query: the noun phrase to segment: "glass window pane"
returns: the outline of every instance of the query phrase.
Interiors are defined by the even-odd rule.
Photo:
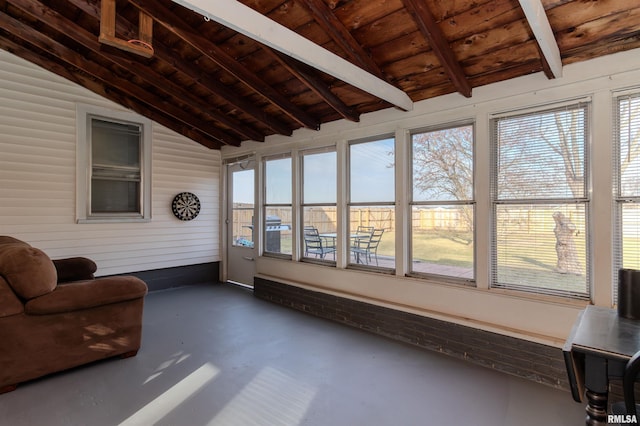
[[[622,204],[622,268],[635,269],[640,269],[640,204],[636,203]]]
[[[498,287],[518,286],[533,291],[569,295],[587,295],[588,285],[586,249],[587,242],[585,204],[524,204],[516,205],[496,205],[496,228],[494,280]]]
[[[266,251],[271,253],[292,254],[292,238],[291,225],[292,211],[291,207],[267,207],[265,210],[265,222],[264,226],[265,234],[265,241],[264,246]]]
[[[93,118],[91,118],[91,156],[92,160],[91,169],[91,213],[141,213],[141,172],[140,165],[142,137],[141,125],[114,122]]]
[[[473,125],[464,126],[419,133],[412,135],[413,151],[413,201],[432,201],[471,200],[473,196]]]
[[[282,158],[284,159],[271,160],[265,161],[265,186],[266,190],[265,199],[266,204],[290,204],[292,201],[292,171],[290,158]]]
[[[625,197],[636,197],[640,196],[640,154],[640,113],[640,95],[632,98],[624,98],[619,100],[618,120],[619,132],[618,136],[619,140],[619,164],[620,176],[619,195]]]
[[[459,278],[474,279],[474,269],[473,220],[474,214],[472,205],[439,205],[437,206],[414,206],[412,210],[412,272],[442,275]]]
[[[254,247],[254,225],[253,221],[254,209],[254,169],[239,171],[234,171],[232,175],[232,185],[233,191],[232,198],[233,208],[232,206],[233,216],[233,229],[232,244],[236,246]]]
[[[350,199],[351,203],[370,202],[395,202],[394,189],[394,138],[362,143],[350,144]]]
[[[127,167],[140,168],[140,149],[142,133],[139,125],[110,122],[94,118],[91,121],[92,126],[91,143],[92,143],[91,150],[93,165],[120,167]]]
[[[335,255],[337,240],[336,226],[337,222],[337,208],[334,206],[314,206],[312,207],[304,207],[303,212],[303,257],[335,261]]]
[[[140,186],[138,182],[110,180],[96,179],[92,179],[91,186],[91,213],[140,213]]]
[[[336,203],[337,173],[336,152],[325,152],[327,153],[308,154],[303,156],[303,202],[307,204]]]
[[[303,227],[312,227],[318,230],[319,233],[329,234],[336,232],[337,220],[337,208],[334,206],[309,206],[303,208]]]
[[[496,134],[498,151],[497,160],[497,196],[499,200],[514,199],[585,198],[585,164],[584,159],[586,139],[586,108],[578,107],[571,109],[563,109],[501,119],[497,121]]]
[[[493,178],[494,214],[494,242],[492,257],[492,286],[584,299],[588,298],[590,289],[589,244],[587,217],[588,201],[586,170],[586,153],[588,104],[575,104],[539,112],[493,120],[494,163]]]
[[[395,269],[395,211],[393,206],[379,206],[371,205],[367,206],[350,207],[349,215],[350,221],[349,225],[350,235],[350,263]]]

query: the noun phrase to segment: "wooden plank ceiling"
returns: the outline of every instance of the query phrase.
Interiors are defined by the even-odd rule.
[[[244,140],[264,141],[266,136],[277,134],[290,135],[298,128],[320,129],[321,124],[340,119],[358,121],[361,114],[393,106],[379,98],[287,56],[169,0],[115,0],[115,19],[102,14],[100,0],[0,0],[0,47],[102,95],[214,150],[224,145],[238,146]],[[247,6],[405,92],[414,102],[456,92],[472,98],[473,88],[541,71],[549,78],[555,78],[533,31],[535,23],[528,21],[518,0],[241,0]],[[640,47],[640,2],[625,0],[541,0],[563,65]],[[114,26],[111,43],[105,36],[100,42],[101,25]],[[111,0],[103,0],[105,8]]]

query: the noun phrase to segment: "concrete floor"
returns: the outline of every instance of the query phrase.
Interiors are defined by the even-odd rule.
[[[32,425],[164,425],[187,426],[209,425],[326,426],[391,426],[428,425],[515,426],[540,425],[555,426],[584,424],[584,410],[568,393],[504,374],[271,304],[254,298],[249,290],[216,283],[150,293],[146,299],[142,348],[135,358],[108,360],[21,385],[16,391],[0,396],[0,424],[13,426]]]

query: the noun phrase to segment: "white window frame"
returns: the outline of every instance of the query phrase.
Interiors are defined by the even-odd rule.
[[[623,194],[622,181],[622,173],[620,160],[622,147],[621,140],[621,127],[620,104],[625,101],[635,101],[640,100],[640,88],[627,91],[615,93],[613,98],[614,118],[613,126],[614,154],[614,216],[615,220],[614,229],[613,266],[612,275],[612,282],[614,303],[617,303],[618,293],[618,271],[625,267],[623,244],[624,230],[623,209],[625,205],[629,206],[631,205],[636,206],[640,205],[640,196],[636,195]]]
[[[397,136],[395,133],[384,133],[377,135],[359,139],[350,140],[346,146],[348,163],[347,170],[347,196],[345,210],[347,221],[346,231],[348,236],[356,232],[356,229],[351,229],[351,212],[353,208],[368,207],[379,207],[388,208],[394,211],[394,228],[397,233],[397,222],[396,218],[397,210],[397,194],[395,193],[397,189],[397,181],[393,184],[394,191],[393,200],[379,201],[381,200],[359,201],[354,201],[352,191],[352,147],[355,145],[379,142],[389,139],[393,141],[394,150],[393,155],[393,172],[394,180],[397,180],[398,167]],[[357,269],[389,274],[395,274],[398,266],[398,247],[394,244],[393,267],[381,266],[374,264],[360,264],[351,260],[350,245],[350,239],[347,237],[348,247],[347,267],[351,269]]]
[[[262,220],[261,224],[262,244],[261,250],[262,256],[279,258],[289,260],[293,259],[295,248],[294,246],[295,238],[293,229],[291,230],[292,234],[292,242],[291,253],[287,253],[271,251],[267,249],[268,240],[267,235],[268,230],[266,221],[268,217],[267,212],[268,208],[287,208],[291,210],[291,220],[295,221],[294,196],[294,189],[291,181],[289,182],[291,193],[291,198],[288,202],[278,203],[274,202],[270,203],[267,196],[267,162],[285,159],[290,160],[291,176],[293,180],[297,172],[294,166],[294,152],[288,152],[286,153],[262,157],[262,201]],[[290,226],[293,228],[293,222]]]
[[[491,134],[490,138],[491,150],[491,212],[492,228],[490,288],[513,290],[542,295],[563,297],[571,299],[584,300],[590,300],[592,293],[592,279],[593,251],[591,245],[592,226],[591,221],[591,160],[592,110],[593,106],[591,98],[582,98],[561,102],[557,102],[528,109],[496,114],[490,117],[489,124]],[[496,136],[496,127],[501,119],[520,116],[527,116],[560,110],[564,107],[571,108],[585,108],[585,114],[584,169],[583,183],[584,187],[584,193],[582,197],[564,197],[498,198],[497,194],[498,188],[497,167],[498,143]],[[553,289],[549,287],[532,287],[524,284],[499,282],[497,275],[497,231],[497,210],[500,206],[519,205],[527,205],[584,205],[585,237],[585,260],[585,293]]]
[[[76,223],[98,223],[147,222],[151,221],[151,189],[152,121],[133,112],[112,110],[98,106],[78,104],[76,108],[76,140],[77,144],[76,159]],[[136,213],[91,214],[91,198],[90,194],[91,186],[91,130],[90,121],[93,117],[106,121],[135,124],[140,126],[142,130],[140,201],[141,211]]]
[[[338,153],[335,145],[325,146],[327,147],[316,148],[312,148],[305,150],[299,152],[299,177],[301,192],[299,199],[300,230],[299,235],[301,249],[299,255],[301,261],[336,267],[337,262],[337,252],[328,258],[320,259],[309,256],[305,256],[304,228],[305,208],[310,207],[332,207],[336,209],[337,219],[340,215],[338,208]],[[304,196],[305,190],[304,172],[305,164],[305,157],[325,153],[331,153],[335,154],[336,181],[335,196],[335,201],[331,202],[307,203]],[[337,237],[337,222],[336,224],[336,237],[332,239],[335,244],[336,248],[340,240]]]
[[[409,270],[407,275],[422,278],[434,278],[449,283],[463,284],[472,286],[476,286],[476,267],[477,263],[476,254],[477,247],[476,228],[476,182],[475,172],[476,166],[476,124],[474,120],[463,120],[459,121],[421,128],[413,129],[409,132],[410,158],[411,173],[409,175],[408,191],[412,194],[409,200],[406,213],[410,219],[407,229],[407,236],[409,248],[408,253],[408,258]],[[413,137],[418,134],[459,128],[462,127],[471,127],[472,137],[471,145],[472,165],[471,199],[463,200],[430,200],[418,201],[413,199],[414,177],[413,162],[414,164],[414,152]],[[472,257],[473,265],[471,278],[462,277],[445,273],[425,272],[414,270],[413,241],[414,243],[413,216],[413,209],[417,206],[433,207],[444,206],[470,206],[472,210],[472,239],[473,253]]]

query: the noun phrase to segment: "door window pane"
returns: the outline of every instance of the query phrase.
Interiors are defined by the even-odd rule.
[[[233,229],[232,244],[237,246],[254,247],[254,225],[253,221],[254,209],[254,169],[248,170],[236,171],[232,173],[233,219]]]

